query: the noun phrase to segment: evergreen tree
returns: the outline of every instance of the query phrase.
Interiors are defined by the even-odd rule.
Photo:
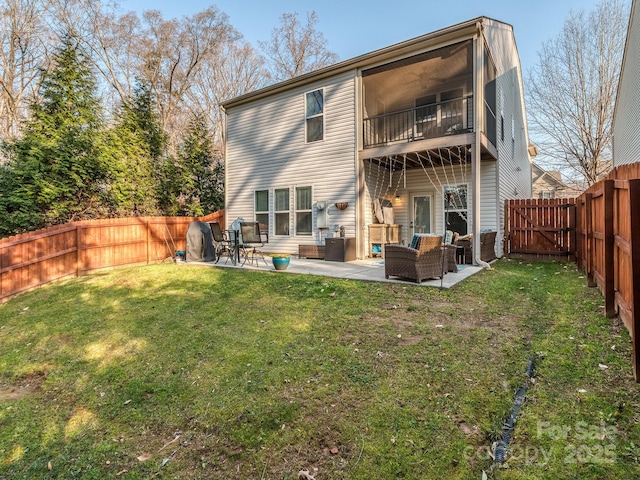
[[[0,237],[4,237],[23,232],[37,229],[43,225],[43,215],[37,211],[36,205],[34,199],[26,185],[20,184],[20,175],[15,174],[9,164],[0,166]]]
[[[161,182],[161,170],[162,160],[166,146],[166,137],[161,128],[154,100],[149,88],[142,83],[138,83],[132,99],[121,106],[116,123],[108,134],[109,182],[108,190],[112,213],[117,216],[129,216],[156,215],[160,213]]]
[[[30,119],[25,126],[23,137],[3,146],[10,160],[0,174],[2,187],[0,226],[4,235],[80,219],[97,217],[101,212],[101,194],[104,177],[101,137],[102,132],[101,107],[96,95],[96,84],[92,71],[86,66],[88,62],[77,41],[70,35],[66,35],[54,56],[52,70],[42,72],[40,91],[41,102],[31,104]]]
[[[186,137],[178,150],[177,159],[173,162],[167,162],[164,175],[165,181],[163,192],[166,213],[170,215],[199,216],[219,210],[224,204],[224,176],[223,163],[216,154],[203,114],[195,115],[189,125]]]

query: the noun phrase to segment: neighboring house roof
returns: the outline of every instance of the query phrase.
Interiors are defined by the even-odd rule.
[[[578,195],[582,192],[579,189],[569,186],[563,182],[561,172],[554,170],[547,171],[533,161],[532,164],[532,192],[534,198],[538,196],[540,192],[552,192],[557,195],[564,196],[571,196]]]
[[[449,37],[453,39],[458,37],[467,30],[471,32],[484,22],[489,21],[504,25],[513,30],[511,25],[487,17],[481,16],[420,36],[352,58],[318,70],[236,97],[221,103],[224,109],[236,106],[282,91],[347,71],[368,66],[406,54],[415,54],[416,50],[428,47],[432,44],[441,43]]]
[[[555,170],[551,171],[545,170],[534,162],[532,162],[532,181],[535,182],[543,179],[550,183],[555,184],[560,187],[567,187],[562,181],[562,177],[560,172]]]

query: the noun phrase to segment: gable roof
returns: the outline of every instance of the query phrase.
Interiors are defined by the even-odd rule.
[[[568,188],[566,184],[562,180],[561,173],[558,171],[549,171],[544,169],[534,162],[531,162],[532,168],[532,180],[534,184],[543,180],[550,184],[554,184],[558,187],[563,188]]]
[[[504,25],[513,31],[512,25],[481,16],[420,36],[355,57],[318,70],[289,79],[240,96],[223,101],[221,105],[225,109],[233,107],[283,91],[347,71],[374,65],[400,56],[412,54],[421,49],[427,49],[448,40],[454,40],[464,35],[472,35],[479,30],[482,24],[488,21]]]

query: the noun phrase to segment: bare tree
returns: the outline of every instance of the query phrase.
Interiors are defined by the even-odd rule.
[[[83,41],[86,50],[90,52],[95,67],[103,79],[103,98],[115,97],[113,104],[129,101],[137,81],[148,85],[157,103],[162,127],[168,136],[170,148],[176,145],[194,110],[201,111],[203,107],[190,105],[189,101],[190,91],[198,86],[200,69],[210,69],[209,64],[220,61],[219,51],[241,38],[228,22],[228,17],[214,6],[187,17],[165,20],[157,9],[144,11],[141,19],[133,12],[119,14],[117,0],[50,0],[55,2],[59,15],[57,22],[63,25],[66,30],[75,32]]]
[[[51,37],[46,20],[48,4],[47,0],[6,0],[0,7],[0,139],[7,140],[17,136],[20,130],[20,124],[27,116],[28,104],[33,101],[37,91],[41,69],[46,68],[48,51],[51,44]]]
[[[259,41],[258,44],[270,61],[271,72],[273,79],[277,82],[298,76],[330,65],[338,61],[338,55],[327,49],[327,42],[322,33],[316,30],[318,20],[317,13],[313,11],[307,15],[307,25],[301,25],[297,13],[284,13],[280,18],[280,26],[273,29],[270,41]]]
[[[219,103],[223,100],[265,86],[269,78],[264,65],[264,60],[228,22],[228,17],[214,6],[187,17],[165,20],[158,11],[146,11],[140,16],[133,12],[122,13],[119,0],[6,0],[0,7],[0,140],[20,133],[20,123],[28,114],[27,104],[37,98],[40,69],[47,68],[47,51],[59,43],[58,33],[68,32],[78,38],[97,77],[99,90],[106,112],[115,112],[120,105],[130,100],[138,83],[146,84],[156,101],[161,125],[168,138],[170,150],[178,145],[186,127],[195,114],[206,112],[207,123],[217,148],[221,148],[223,117]]]
[[[225,45],[238,39],[239,35],[228,22],[228,16],[212,6],[194,15],[177,20],[164,21],[158,11],[145,11],[143,16],[146,27],[144,39],[140,46],[141,62],[139,70],[139,77],[149,84],[159,104],[161,121],[170,138],[170,143],[175,144],[176,133],[185,125],[180,117],[179,112],[193,86],[194,79],[206,63],[218,58],[215,54]]]
[[[199,71],[194,79],[193,86],[189,93],[189,102],[192,111],[197,112],[199,109],[207,113],[208,126],[216,147],[222,150],[223,123],[223,112],[220,104],[225,100],[250,92],[267,85],[269,77],[264,67],[264,59],[246,42],[240,40],[224,44],[216,53],[215,57],[206,62]]]
[[[587,14],[584,10],[571,13],[558,36],[544,43],[538,54],[539,63],[529,74],[528,114],[532,122],[532,132],[542,154],[541,161],[551,167],[562,170],[573,180],[583,181],[587,186],[593,184],[611,168],[613,111],[629,15],[628,5],[620,0],[604,0]]]
[[[58,31],[72,32],[80,41],[83,48],[89,55],[89,59],[98,76],[100,90],[105,104],[113,109],[122,102],[127,100],[133,93],[137,71],[139,53],[138,49],[141,42],[141,22],[137,14],[132,12],[120,14],[118,0],[49,0],[52,4],[52,23]]]

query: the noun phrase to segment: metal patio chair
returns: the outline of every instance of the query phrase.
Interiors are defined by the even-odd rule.
[[[218,221],[209,223],[211,228],[213,236],[215,248],[216,258],[215,263],[218,263],[221,257],[224,256],[226,257],[225,263],[230,260],[233,260],[233,249],[230,240],[222,229]]]
[[[250,266],[254,261],[257,268],[258,264],[258,259],[262,258],[266,266],[269,266],[260,249],[264,244],[268,242],[268,236],[266,232],[262,232],[258,222],[241,222],[240,224],[241,242],[240,249],[243,260],[242,266],[249,261]]]

